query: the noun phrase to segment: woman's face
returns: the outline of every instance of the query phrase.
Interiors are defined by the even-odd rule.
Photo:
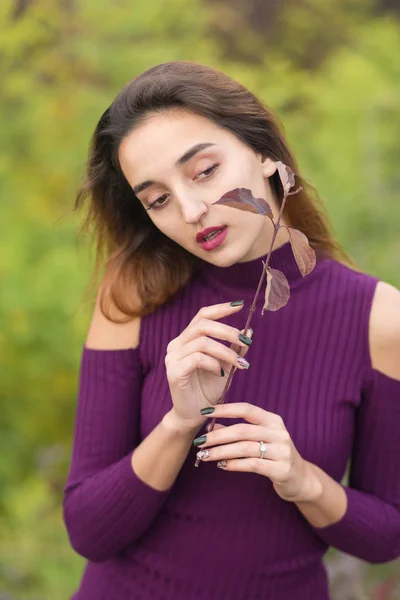
[[[237,262],[253,260],[267,254],[273,234],[273,227],[269,218],[223,205],[212,205],[226,193],[235,188],[249,188],[254,197],[262,197],[268,201],[276,219],[279,211],[271,190],[268,179],[276,170],[276,163],[269,159],[262,161],[261,156],[242,142],[232,133],[204,117],[183,109],[172,109],[165,113],[152,114],[123,140],[119,149],[119,160],[123,173],[140,201],[145,208],[152,206],[148,213],[156,227],[166,235],[191,253],[218,266],[229,266]],[[204,250],[196,240],[196,234],[208,227],[221,227],[227,225],[227,234],[223,244],[210,251]],[[288,239],[281,231],[274,247],[278,247]]]

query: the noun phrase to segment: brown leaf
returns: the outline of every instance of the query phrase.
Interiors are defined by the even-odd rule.
[[[308,237],[300,231],[296,229],[284,226],[286,227],[289,233],[292,250],[299,270],[303,277],[309,274],[314,268],[316,264],[316,257],[314,249],[309,246]]]
[[[285,196],[287,195],[290,190],[295,184],[295,176],[292,170],[286,165],[280,161],[276,162],[278,172],[283,188]]]
[[[224,194],[220,199],[212,204],[220,204],[225,205],[242,210],[250,211],[250,212],[267,216],[273,220],[273,213],[268,203],[262,198],[254,198],[250,189],[244,188],[236,188]]]
[[[286,276],[279,270],[268,267],[267,272],[267,281],[265,293],[265,302],[261,314],[264,315],[264,310],[277,311],[288,303],[290,296],[290,288]]]

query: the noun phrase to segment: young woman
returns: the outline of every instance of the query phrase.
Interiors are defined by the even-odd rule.
[[[77,199],[78,208],[89,198],[87,226],[93,226],[98,246],[99,266],[107,259],[82,357],[72,460],[65,491],[64,517],[72,547],[88,560],[75,600],[323,600],[329,597],[327,576],[322,559],[329,545],[373,563],[391,561],[400,555],[400,291],[378,278],[356,270],[331,235],[329,222],[302,177],[274,116],[251,92],[221,72],[184,60],[155,66],[126,85],[100,119],[94,134],[86,181]],[[276,162],[280,161],[292,169],[301,192],[288,198],[281,223],[304,232],[317,256],[316,268],[304,278],[299,272],[286,229],[279,230],[269,264],[284,273],[290,285],[290,302],[280,310],[261,314],[263,293],[252,318],[253,336],[242,337],[247,316],[273,236],[272,222],[265,216],[214,203],[228,191],[243,187],[269,202],[276,220],[283,196]],[[217,404],[231,369],[238,369],[224,404]],[[349,486],[340,484],[350,458]],[[203,241],[209,230],[222,230],[212,241]],[[218,425],[210,431],[208,419],[216,417]],[[193,467],[198,452],[202,464]],[[247,352],[250,368],[242,359]]]

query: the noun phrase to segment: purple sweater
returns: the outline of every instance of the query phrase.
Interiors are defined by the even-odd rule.
[[[193,467],[197,450],[193,446],[172,488],[161,493],[138,479],[131,466],[131,454],[137,446],[172,407],[164,361],[168,342],[179,335],[202,306],[245,298],[245,306],[240,312],[220,320],[242,330],[262,271],[262,258],[224,268],[204,262],[186,286],[169,302],[141,320],[139,348],[122,350],[83,350],[71,466],[65,490],[64,517],[72,548],[88,560],[75,600],[322,600],[329,598],[327,577],[322,558],[330,545],[373,563],[394,560],[400,553],[400,449],[400,382],[372,369],[368,341],[368,324],[371,305],[378,277],[356,272],[332,259],[318,259],[314,272],[302,279],[288,242],[272,253],[271,266],[285,272],[292,290],[288,304],[279,311],[261,313],[264,298],[261,291],[252,321],[253,343],[245,357],[251,362],[250,370],[237,371],[226,402],[247,401],[281,415],[300,454],[340,482],[351,459],[347,512],[338,523],[322,528],[312,527],[294,504],[278,498],[269,479],[256,474],[224,472],[213,462]],[[219,422],[230,425],[237,421],[229,420]]]

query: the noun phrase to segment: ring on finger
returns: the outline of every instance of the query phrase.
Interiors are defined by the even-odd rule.
[[[267,447],[266,443],[262,441],[259,442],[260,446],[260,458],[263,459],[266,451]]]

